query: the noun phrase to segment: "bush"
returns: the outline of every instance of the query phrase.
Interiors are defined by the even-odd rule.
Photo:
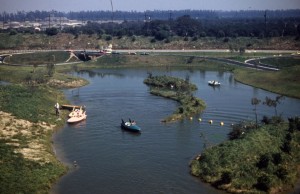
[[[132,36],[131,39],[132,42],[135,42],[136,40],[136,36]]]
[[[151,43],[155,43],[156,41],[155,37],[154,39],[153,37],[150,41]]]
[[[272,155],[273,161],[273,163],[276,165],[278,165],[282,163],[282,157],[281,153],[275,153]]]
[[[51,28],[47,28],[45,32],[48,36],[53,36],[58,34],[58,29],[53,27]]]
[[[268,166],[270,161],[270,156],[268,154],[264,154],[262,155],[261,155],[258,164],[257,162],[257,167],[261,169],[269,167]]]
[[[228,137],[230,141],[231,140],[242,138],[245,133],[251,130],[256,128],[256,124],[255,124],[248,122],[240,122],[240,123],[233,125],[232,128],[231,132],[228,133]]]
[[[296,118],[288,118],[289,124],[289,131],[292,132],[296,131],[296,130],[300,131],[300,121],[299,117],[294,117]]]
[[[108,35],[107,35],[105,39],[107,41],[111,41],[112,40],[112,36]]]
[[[287,180],[288,176],[288,172],[287,169],[286,169],[283,167],[279,168],[276,172],[276,176],[282,180],[284,181]]]
[[[255,186],[257,189],[263,191],[268,192],[271,187],[271,178],[266,175],[264,175],[260,177],[257,180],[257,184]]]
[[[9,35],[16,35],[17,33],[17,31],[13,29],[12,31],[11,29]]]
[[[229,42],[229,38],[227,37],[226,36],[223,40],[224,43]]]
[[[286,140],[285,140],[281,148],[282,151],[286,153],[290,154],[292,149],[291,142]]]

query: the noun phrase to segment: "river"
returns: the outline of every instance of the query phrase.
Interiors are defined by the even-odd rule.
[[[220,72],[163,68],[159,69],[133,68],[125,69],[100,69],[93,72],[83,72],[78,75],[88,80],[90,84],[79,89],[66,90],[65,94],[71,103],[86,106],[88,116],[86,121],[73,125],[66,125],[54,135],[54,146],[56,153],[60,159],[71,167],[70,172],[61,178],[58,183],[53,186],[52,193],[62,194],[66,193],[79,194],[97,193],[106,194],[164,193],[193,194],[200,193],[204,194],[223,193],[222,191],[218,191],[189,174],[189,161],[196,155],[200,153],[207,144],[214,145],[226,140],[231,124],[244,120],[255,120],[251,98],[255,97],[264,100],[266,96],[273,99],[278,95],[263,90],[244,85],[235,81],[232,74],[227,72]],[[197,85],[198,90],[193,94],[206,102],[208,108],[201,114],[196,116],[191,120],[186,120],[166,124],[159,121],[170,114],[177,108],[177,102],[150,94],[148,86],[142,83],[150,71],[154,75],[166,75],[178,77],[184,79],[188,77],[191,82]],[[299,115],[300,103],[298,99],[286,97],[277,107],[277,111],[284,117]],[[142,130],[140,135],[123,131],[120,127],[121,118],[125,120],[130,118],[135,120]],[[264,115],[271,116],[275,114],[275,109],[261,104],[257,107],[259,119]],[[222,86],[213,88],[206,83],[210,80],[218,80]],[[75,169],[72,164],[75,160],[78,165]],[[209,119],[213,120],[213,124],[208,123]],[[198,122],[198,118],[202,118],[202,122]],[[224,126],[220,126],[220,122],[224,122]]]

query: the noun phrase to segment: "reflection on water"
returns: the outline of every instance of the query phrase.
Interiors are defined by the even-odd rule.
[[[10,83],[5,81],[0,81],[0,85],[5,85],[3,86],[7,85],[10,85]]]
[[[103,69],[92,72],[81,72],[79,75],[90,81],[90,85],[80,88],[80,93],[75,90],[66,90],[65,94],[72,103],[86,106],[88,117],[86,121],[77,125],[67,125],[55,135],[54,139],[56,152],[64,162],[71,164],[76,161],[80,167],[63,177],[53,188],[53,193],[115,193],[176,193],[180,194],[207,193],[222,193],[203,183],[198,179],[190,175],[188,165],[191,158],[200,153],[205,146],[217,144],[225,140],[231,124],[244,120],[254,120],[255,117],[251,103],[251,98],[255,97],[263,100],[267,96],[275,99],[276,94],[257,89],[235,82],[231,73],[223,73],[193,70],[174,70],[170,68],[153,69],[151,68],[141,69]],[[161,119],[171,114],[177,107],[177,102],[149,94],[149,89],[143,82],[150,72],[154,75],[170,75],[184,79],[188,76],[191,82],[196,84],[198,88],[194,95],[204,100],[208,106],[204,112],[195,116],[193,120],[184,120],[173,123],[160,123]],[[276,109],[285,117],[299,115],[300,101],[292,98],[286,98]],[[121,118],[131,118],[137,121],[142,130],[141,134],[134,134],[127,131],[123,131],[120,127]],[[264,115],[272,116],[275,110],[261,104],[257,108],[258,114],[260,118]],[[210,80],[218,80],[222,86],[213,88],[206,83]],[[220,122],[224,122],[224,126],[220,126]],[[212,125],[207,122],[213,120]],[[202,119],[201,123],[198,118]]]

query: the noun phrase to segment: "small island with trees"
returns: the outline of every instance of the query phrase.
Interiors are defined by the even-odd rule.
[[[206,105],[202,100],[192,95],[192,91],[197,90],[197,86],[189,82],[189,77],[187,76],[185,80],[169,76],[153,76],[150,72],[148,78],[144,79],[144,83],[150,86],[150,93],[154,95],[160,96],[178,101],[180,105],[174,113],[161,121],[168,122],[175,121],[189,117],[201,112],[205,109]]]

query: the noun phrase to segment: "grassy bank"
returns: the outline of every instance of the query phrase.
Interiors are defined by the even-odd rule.
[[[64,123],[64,119],[57,119],[53,106],[57,99],[60,102],[65,102],[64,97],[62,93],[45,87],[31,88],[19,85],[10,85],[0,86],[0,149],[1,154],[0,164],[0,178],[1,182],[0,193],[47,193],[54,181],[64,173],[66,172],[66,168],[56,159],[52,149],[51,140],[52,134],[57,128],[62,127]],[[61,118],[64,118],[64,113]]]
[[[68,112],[62,111],[60,118],[55,115],[54,105],[57,101],[62,104],[67,103],[63,92],[55,88],[76,87],[81,86],[87,83],[86,81],[61,73],[55,71],[49,74],[49,69],[45,66],[36,67],[34,68],[30,66],[22,67],[0,65],[0,75],[1,81],[6,81],[10,84],[0,85],[0,164],[0,181],[1,185],[0,189],[0,193],[48,193],[51,186],[55,181],[67,171],[66,166],[59,162],[53,153],[51,140],[53,132],[63,126],[67,117]]]
[[[242,131],[238,138],[223,143],[217,146],[207,148],[204,152],[191,162],[191,173],[196,176],[218,188],[234,193],[278,193],[293,187],[296,182],[298,177],[300,157],[299,151],[300,141],[300,119],[296,118],[287,123],[276,123],[264,125],[257,129],[254,127],[246,127],[241,124],[237,130]]]
[[[299,79],[300,71],[300,60],[298,59],[296,65],[288,65],[285,67],[281,65],[282,69],[276,72],[262,71],[253,70],[247,69],[236,69],[234,72],[234,76],[237,81],[256,87],[260,88],[276,93],[281,94],[292,97],[300,98],[300,77]],[[273,64],[270,61],[269,64]]]
[[[201,112],[205,109],[205,104],[202,100],[197,98],[192,95],[192,91],[194,91],[197,89],[196,85],[190,83],[188,79],[184,80],[178,78],[167,76],[155,76],[149,75],[149,77],[143,81],[144,83],[150,86],[150,93],[154,95],[160,96],[171,99],[177,101],[180,105],[174,113],[161,121],[168,122],[175,121],[189,117]]]

